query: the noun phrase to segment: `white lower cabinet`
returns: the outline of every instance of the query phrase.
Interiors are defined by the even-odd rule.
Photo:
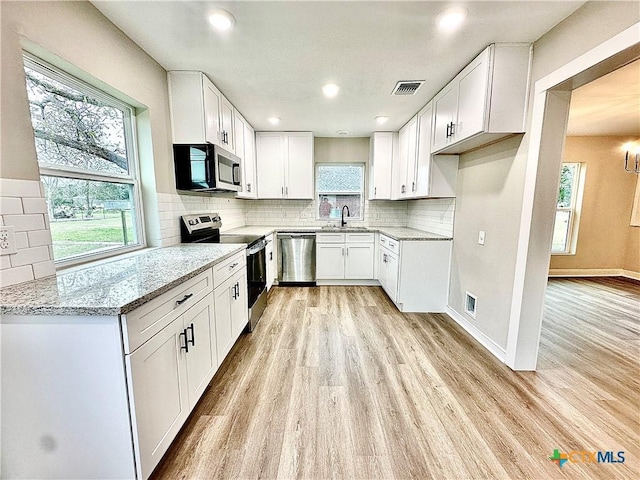
[[[375,233],[328,233],[318,232],[316,236],[316,280],[373,280],[375,276]]]
[[[451,240],[398,241],[381,234],[379,240],[378,267],[378,280],[389,297],[402,312],[445,312],[447,303],[449,269],[451,249]]]
[[[246,273],[243,269],[230,277],[221,284],[215,288],[214,292],[217,352],[218,364],[222,363],[235,343],[236,340],[248,323],[248,313]]]
[[[275,244],[274,240],[275,234],[271,234],[265,237],[267,244],[265,248],[266,264],[266,288],[268,292],[273,285],[275,277],[277,273],[276,262],[276,255],[274,249]]]

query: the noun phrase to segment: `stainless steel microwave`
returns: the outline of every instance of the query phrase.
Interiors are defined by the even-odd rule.
[[[241,177],[240,158],[216,145],[208,144],[174,144],[173,147],[176,183],[177,190],[198,191],[241,191]]]

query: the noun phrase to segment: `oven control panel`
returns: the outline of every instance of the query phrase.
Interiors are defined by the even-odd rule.
[[[198,214],[184,215],[181,217],[184,225],[186,227],[190,234],[196,231],[207,229],[215,229],[220,228],[222,224],[220,216],[216,213],[211,214]]]

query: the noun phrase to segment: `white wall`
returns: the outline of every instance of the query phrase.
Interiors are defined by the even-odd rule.
[[[529,134],[524,134],[461,156],[454,233],[451,286],[449,304],[459,313],[463,312],[464,293],[468,290],[479,295],[476,320],[467,319],[484,335],[501,347],[505,347],[509,328],[518,235],[523,196],[524,174],[528,158]],[[640,13],[637,2],[589,2],[534,43],[533,70],[533,82],[639,21]],[[485,229],[487,234],[485,247],[478,246],[477,239],[479,229]],[[531,128],[531,110],[526,131]],[[554,184],[550,191],[557,191]]]

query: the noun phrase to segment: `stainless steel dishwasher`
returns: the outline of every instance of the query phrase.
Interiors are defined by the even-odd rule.
[[[316,238],[315,233],[294,233],[285,232],[277,234],[278,242],[278,280],[280,284],[297,283],[315,283],[316,279]]]

